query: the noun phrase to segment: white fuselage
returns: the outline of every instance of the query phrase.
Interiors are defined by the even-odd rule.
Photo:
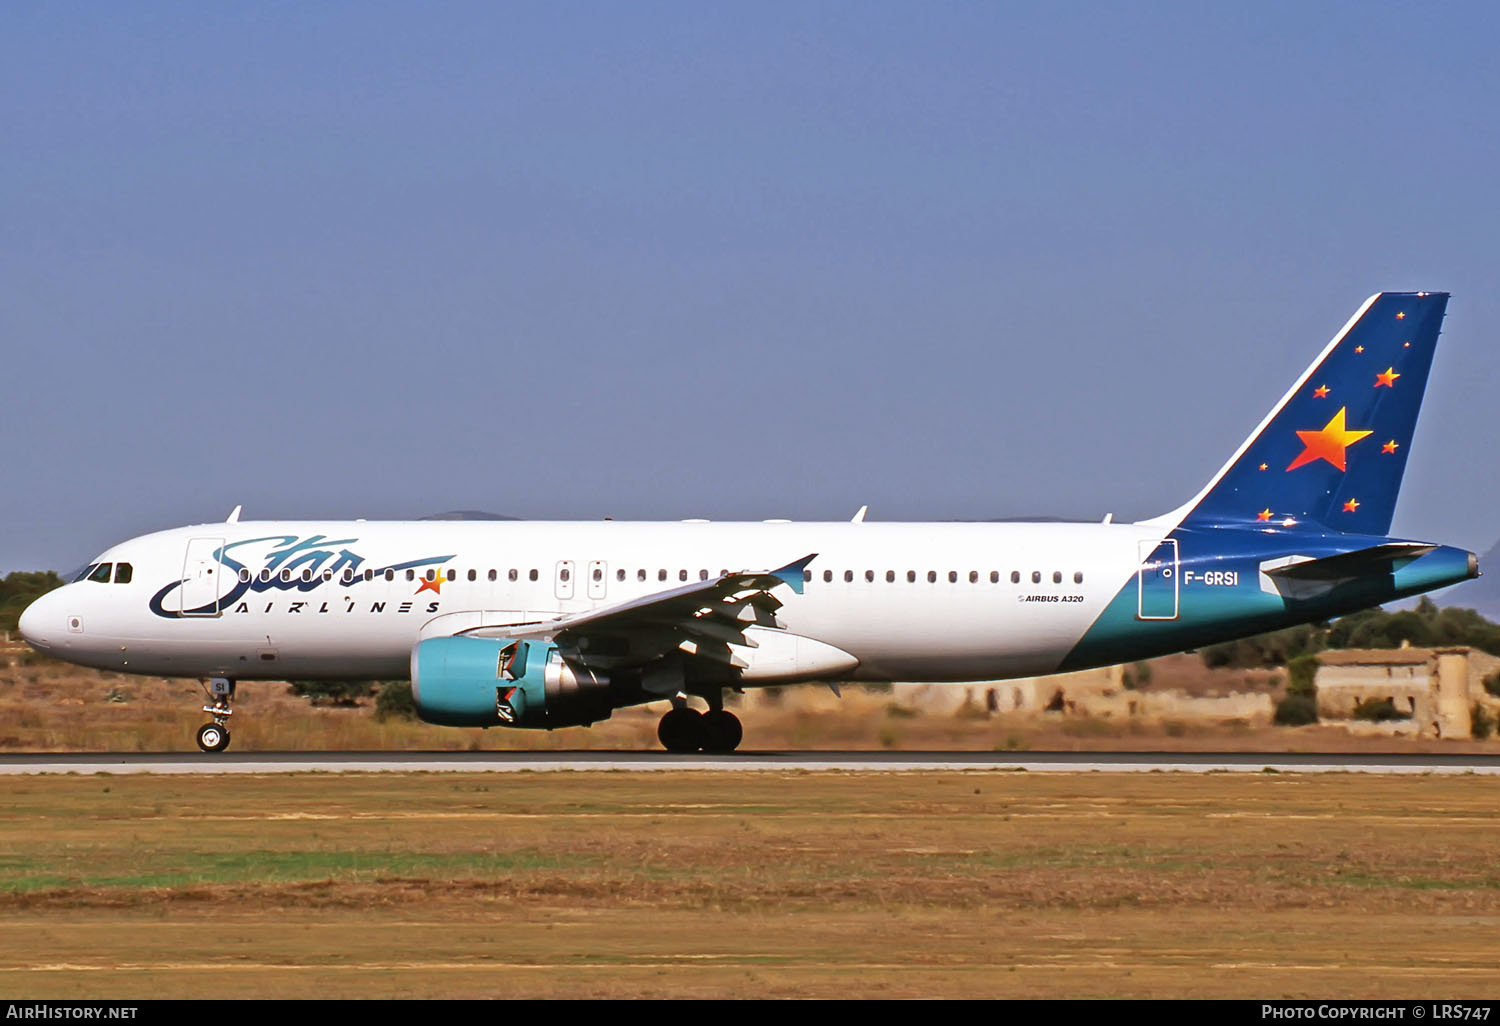
[[[800,594],[779,586],[779,620],[787,631],[846,651],[859,662],[847,679],[957,681],[1043,674],[1054,670],[1104,608],[1134,577],[1146,552],[1167,533],[1159,524],[465,522],[249,522],[198,525],[135,538],[100,555],[94,564],[130,564],[130,582],[81,580],[56,590],[27,611],[22,631],[37,647],[73,662],[136,673],[245,679],[404,677],[416,642],[470,626],[536,621],[611,605],[726,572],[771,570],[816,552]],[[224,562],[203,557],[218,549]]]

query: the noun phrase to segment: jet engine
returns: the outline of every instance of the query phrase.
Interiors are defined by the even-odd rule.
[[[608,676],[566,659],[554,644],[452,636],[423,640],[412,649],[411,674],[413,698],[419,716],[427,722],[449,726],[505,726],[547,728],[587,725],[608,718],[618,705]]]

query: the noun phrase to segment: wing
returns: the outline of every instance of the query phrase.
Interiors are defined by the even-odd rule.
[[[744,632],[752,625],[781,627],[774,613],[784,604],[772,593],[775,588],[788,585],[798,595],[803,591],[804,571],[817,554],[813,553],[775,570],[732,573],[596,609],[529,624],[480,625],[457,632],[462,635],[508,639],[553,641],[579,661],[601,666],[645,665],[677,650],[742,669],[747,665],[730,651],[729,645],[756,648],[758,644]]]

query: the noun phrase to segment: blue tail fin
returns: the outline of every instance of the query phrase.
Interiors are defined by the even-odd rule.
[[[1291,526],[1309,521],[1341,532],[1380,535],[1388,533],[1448,297],[1447,293],[1379,293],[1367,301],[1198,497],[1169,517],[1186,526]]]

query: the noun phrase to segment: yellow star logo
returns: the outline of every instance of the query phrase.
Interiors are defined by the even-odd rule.
[[[1403,312],[1398,312],[1396,315],[1396,319],[1401,320],[1405,318],[1406,314]]]
[[[1269,521],[1272,515],[1272,511],[1268,508],[1263,510],[1256,515],[1256,519],[1259,521]]]
[[[1377,375],[1374,387],[1388,387],[1393,388],[1395,380],[1401,376],[1399,373],[1394,372],[1393,367],[1388,367],[1387,371]]]
[[[1346,407],[1341,407],[1324,428],[1318,431],[1298,431],[1297,435],[1304,445],[1304,450],[1287,468],[1287,472],[1320,459],[1325,460],[1342,472],[1346,470],[1345,449],[1373,432],[1367,430],[1360,431],[1346,429]]]
[[[440,595],[441,593],[441,587],[444,582],[444,578],[442,572],[438,572],[430,579],[425,579],[421,581],[417,590],[414,594],[420,594],[424,591],[431,591]]]
[[[1316,397],[1321,398],[1325,397],[1329,394],[1330,390],[1325,384],[1315,389],[1314,393]]]
[[[1395,453],[1399,446],[1393,439],[1383,445],[1381,452],[1384,454],[1391,454]]]
[[[1356,512],[1360,504],[1357,499],[1353,498],[1345,502],[1342,509],[1346,512]]]

